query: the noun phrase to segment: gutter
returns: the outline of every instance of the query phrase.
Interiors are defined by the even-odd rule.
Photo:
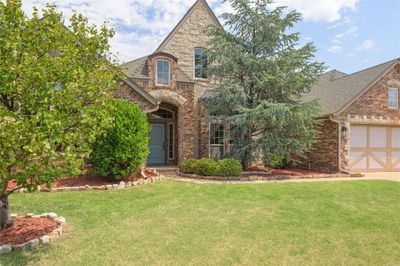
[[[348,174],[350,174],[350,172],[341,168],[342,163],[341,156],[341,144],[342,136],[341,123],[339,120],[335,119],[333,115],[330,115],[329,118],[329,120],[333,122],[338,124],[338,170],[343,173]]]
[[[152,113],[158,110],[159,109],[159,105],[162,103],[159,101],[156,102],[156,107],[155,108],[143,111],[143,113],[148,114],[148,113]]]

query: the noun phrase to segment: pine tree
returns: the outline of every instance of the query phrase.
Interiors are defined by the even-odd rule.
[[[210,27],[207,32],[210,38],[208,54],[209,66],[208,73],[216,79],[215,95],[204,100],[203,104],[207,112],[205,119],[231,125],[230,138],[235,146],[231,151],[231,156],[241,160],[247,167],[250,162],[261,157],[266,163],[270,162],[273,155],[282,155],[289,159],[298,158],[304,155],[315,139],[317,120],[320,108],[318,102],[303,102],[302,97],[310,88],[324,70],[323,64],[314,60],[315,47],[312,43],[308,43],[301,47],[299,43],[299,33],[290,33],[295,24],[301,20],[301,15],[295,11],[287,12],[286,7],[272,8],[272,2],[268,0],[251,1],[247,0],[229,0],[235,13],[226,13],[221,16],[225,21],[225,30],[219,27]]]

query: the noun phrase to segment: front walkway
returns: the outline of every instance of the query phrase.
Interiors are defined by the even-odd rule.
[[[352,177],[330,178],[325,178],[303,179],[295,179],[279,180],[245,181],[222,181],[200,180],[184,178],[180,177],[175,174],[170,174],[165,177],[167,178],[182,181],[195,183],[202,184],[248,184],[271,183],[291,183],[314,182],[324,182],[345,181],[349,181],[372,180],[385,180],[389,181],[400,182],[400,172],[381,172],[379,173],[365,173],[363,177]]]

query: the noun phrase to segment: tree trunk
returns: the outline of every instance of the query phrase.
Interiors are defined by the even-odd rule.
[[[13,225],[13,221],[11,218],[11,216],[8,205],[8,195],[10,195],[6,192],[1,192],[0,197],[0,228],[5,228],[9,227]]]

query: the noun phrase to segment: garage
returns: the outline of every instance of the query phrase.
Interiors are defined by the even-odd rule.
[[[352,172],[381,172],[385,171],[392,172],[400,171],[400,127],[381,126],[369,125],[351,125],[350,142],[350,168]]]

